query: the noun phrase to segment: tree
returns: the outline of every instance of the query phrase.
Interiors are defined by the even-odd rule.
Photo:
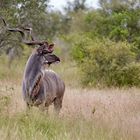
[[[64,9],[66,12],[66,13],[73,12],[77,12],[79,10],[86,10],[87,8],[86,4],[86,0],[75,0],[72,2],[68,1],[67,4],[66,8],[65,6]]]
[[[110,14],[110,13],[115,12],[119,12],[123,11],[127,9],[131,10],[132,9],[139,9],[140,7],[140,0],[99,0],[100,7],[102,8],[103,12]]]
[[[10,25],[9,26],[16,24],[17,19],[15,15],[16,11],[15,6],[15,2],[10,1],[6,0],[2,1],[4,0],[1,0],[0,3],[0,11],[1,15],[0,16],[4,18],[5,18],[6,22]],[[0,18],[0,49],[1,47],[0,52],[7,51],[7,49],[11,48],[10,47],[15,45],[15,42],[9,41],[11,40],[10,33],[6,31],[5,26],[2,20]]]
[[[46,39],[50,37],[50,33],[48,31],[48,26],[46,25],[51,24],[48,18],[47,12],[48,2],[50,1],[46,0],[38,0],[40,1],[33,0],[27,1],[29,0],[18,0],[17,7],[17,15],[19,24],[21,24],[23,26],[29,26],[33,28],[33,33],[34,31],[35,36],[37,36],[42,39]]]

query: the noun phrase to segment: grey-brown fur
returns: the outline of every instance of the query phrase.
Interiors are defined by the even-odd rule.
[[[48,108],[50,104],[54,103],[54,107],[58,114],[62,106],[62,102],[64,93],[65,87],[64,83],[60,78],[54,71],[45,69],[46,64],[45,61],[49,62],[48,63],[47,65],[53,63],[58,60],[58,57],[54,56],[56,55],[45,54],[38,54],[37,50],[35,50],[31,55],[28,60],[26,65],[24,74],[23,79],[23,85],[22,87],[24,100],[25,100],[28,106],[37,106],[41,105],[44,108]],[[45,57],[43,56],[45,55]]]

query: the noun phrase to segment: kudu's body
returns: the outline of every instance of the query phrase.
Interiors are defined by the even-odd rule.
[[[21,35],[23,39],[22,41],[24,44],[31,45],[39,45],[39,47],[34,50],[34,51],[29,58],[25,67],[22,86],[22,91],[24,99],[26,102],[28,107],[33,106],[37,106],[42,105],[42,107],[47,108],[50,104],[54,103],[54,107],[58,114],[62,106],[62,101],[64,93],[65,87],[64,83],[56,73],[50,70],[48,70],[44,67],[48,66],[53,63],[60,61],[60,60],[56,55],[52,54],[53,50],[54,44],[48,44],[48,42],[46,41],[36,41],[32,35],[32,29],[30,28],[26,28],[22,27],[22,29],[18,28],[10,28],[2,17],[0,17],[0,20],[1,18],[3,22],[5,27],[6,27],[7,31],[14,32],[19,32]],[[25,41],[25,35],[23,30],[24,30],[28,31],[31,36],[32,41]]]
[[[29,58],[25,67],[25,70],[23,80],[23,93],[24,99],[26,102],[28,106],[38,106],[40,105],[47,108],[50,104],[54,103],[54,106],[55,110],[59,112],[62,106],[62,101],[64,93],[65,87],[64,83],[60,78],[54,71],[45,69],[45,67],[42,67],[41,64],[41,57],[43,57],[42,55],[38,55],[35,50]]]

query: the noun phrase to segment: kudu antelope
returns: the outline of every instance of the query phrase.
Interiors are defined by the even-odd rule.
[[[17,28],[11,29],[12,28],[7,28],[8,31],[15,32],[20,32],[23,38],[23,42],[28,45],[38,45],[39,47],[34,49],[34,50],[30,56],[26,64],[23,77],[22,87],[22,91],[24,99],[28,107],[35,106],[40,106],[44,109],[48,110],[49,104],[50,106],[53,102],[54,104],[54,108],[57,114],[60,110],[62,106],[62,102],[65,89],[65,87],[64,83],[58,75],[58,74],[51,70],[46,69],[48,66],[56,62],[59,62],[60,60],[56,55],[52,54],[53,50],[54,44],[50,44],[49,46],[48,42],[44,41],[35,41],[32,36],[32,41],[25,41],[25,35],[23,30],[25,30],[31,31],[29,30],[31,29],[24,28],[22,31],[22,29]],[[6,23],[3,18],[3,20],[5,25],[6,25]]]
[[[50,45],[41,45],[41,46],[33,51],[33,52],[30,56],[26,64],[23,79],[23,87],[22,85],[23,91],[23,95],[26,102],[28,106],[33,106],[31,105],[37,106],[41,104],[45,108],[47,109],[48,108],[50,104],[54,103],[54,107],[57,112],[59,112],[62,106],[62,101],[64,93],[65,87],[63,82],[60,78],[54,71],[46,69],[46,65],[48,66],[53,63],[58,62],[61,60],[56,56],[54,54],[50,54],[52,51],[52,45],[50,48]]]

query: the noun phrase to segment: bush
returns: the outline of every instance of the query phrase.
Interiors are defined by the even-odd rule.
[[[82,75],[81,78],[82,84],[85,86],[116,86],[120,87],[125,86],[140,86],[140,64],[136,62],[136,55],[132,50],[133,46],[129,44],[126,42],[118,42],[118,43],[110,41],[111,40],[105,39],[101,40],[97,39],[92,40],[86,37],[84,37],[80,36],[79,38],[75,37],[76,39],[75,43],[73,44],[72,55],[73,57],[76,61],[80,70]]]

